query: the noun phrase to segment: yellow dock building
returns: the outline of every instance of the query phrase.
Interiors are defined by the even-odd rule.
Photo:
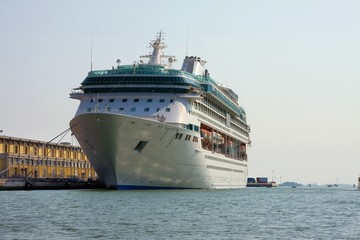
[[[81,148],[65,142],[59,144],[27,139],[4,136],[0,136],[0,177],[20,177],[41,178],[80,179],[84,180],[93,179],[93,180],[97,179],[96,173],[90,164]]]

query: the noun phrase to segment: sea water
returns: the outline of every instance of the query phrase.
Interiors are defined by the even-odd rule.
[[[279,188],[250,188],[239,190],[168,190],[134,191],[86,190],[26,191],[0,191],[0,239],[360,239],[360,192],[353,188],[302,187],[294,188],[277,187]]]

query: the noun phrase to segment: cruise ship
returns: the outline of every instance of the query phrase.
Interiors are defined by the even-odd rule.
[[[70,128],[102,181],[110,189],[234,189],[246,187],[248,171],[247,150],[250,144],[249,132],[250,128],[246,121],[246,114],[243,107],[238,104],[238,96],[234,91],[211,78],[209,72],[205,67],[206,61],[197,56],[185,56],[181,69],[173,69],[176,57],[164,55],[164,35],[161,31],[150,44],[151,51],[149,55],[140,56],[140,60],[128,65],[122,65],[119,59],[117,65],[108,70],[91,70],[78,88],[73,89],[70,94],[71,98],[81,100],[74,118],[70,122]]]

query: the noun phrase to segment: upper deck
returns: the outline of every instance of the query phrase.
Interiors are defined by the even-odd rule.
[[[196,86],[200,87],[200,83],[209,83],[217,85],[217,83],[209,76],[196,75],[189,73],[185,71],[175,69],[171,69],[163,65],[136,64],[130,65],[120,65],[113,69],[109,70],[98,70],[90,71],[86,79],[82,83],[82,85],[87,85],[89,82],[89,78],[96,77],[112,77],[121,76],[121,77],[138,75],[141,76],[162,76],[166,77],[171,76],[178,76],[186,78],[189,83]],[[102,80],[107,83],[107,80]]]
[[[238,105],[238,96],[229,88],[222,86],[209,76],[207,69],[204,67],[206,62],[199,57],[190,57],[186,56],[181,69],[177,70],[172,68],[172,63],[176,61],[175,56],[167,56],[162,53],[162,49],[166,47],[162,42],[161,33],[160,31],[158,38],[149,44],[153,49],[153,54],[142,56],[150,59],[148,63],[139,62],[129,65],[120,65],[108,70],[98,70],[90,71],[87,76],[81,84],[81,86],[71,93],[71,97],[75,98],[79,98],[79,94],[89,94],[129,92],[138,93],[152,92],[155,93],[192,93],[197,92],[200,97],[206,96],[217,102],[225,108],[237,115],[246,116],[244,109]],[[163,64],[161,58],[168,58],[168,64]]]

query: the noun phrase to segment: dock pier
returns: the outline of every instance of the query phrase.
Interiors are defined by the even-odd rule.
[[[95,181],[90,179],[86,181],[77,179],[69,179],[47,178],[27,178],[5,177],[0,177],[0,190],[54,190],[77,189],[104,189],[107,187],[103,183],[99,181]]]

